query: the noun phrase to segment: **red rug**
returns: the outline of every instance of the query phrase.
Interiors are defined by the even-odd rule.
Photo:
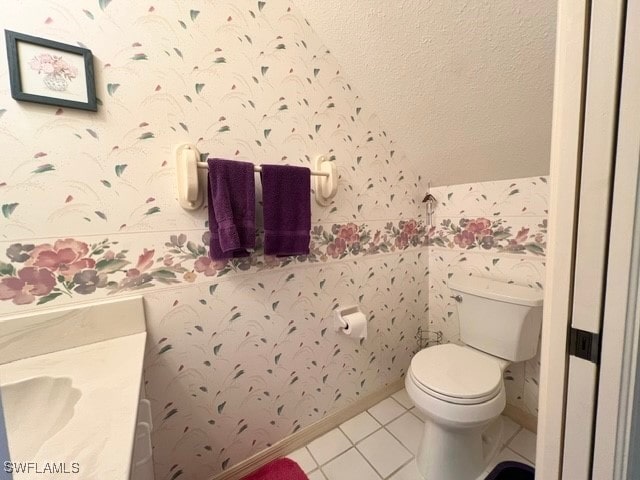
[[[287,458],[280,458],[270,462],[242,479],[243,480],[308,480],[308,478],[304,472],[296,462]]]

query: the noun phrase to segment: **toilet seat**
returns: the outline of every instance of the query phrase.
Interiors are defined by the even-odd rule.
[[[424,349],[417,353],[412,360],[409,374],[416,386],[425,393],[431,396],[450,403],[464,405],[474,405],[486,402],[497,396],[503,387],[502,376],[502,370],[498,361],[471,349],[453,344],[446,344]]]

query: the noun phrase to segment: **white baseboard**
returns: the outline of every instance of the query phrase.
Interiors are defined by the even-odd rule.
[[[238,480],[274,459],[285,456],[304,446],[316,438],[333,429],[358,414],[366,410],[404,387],[404,379],[401,379],[373,393],[362,398],[339,411],[335,412],[308,426],[288,436],[266,449],[261,451],[215,476],[210,480]]]

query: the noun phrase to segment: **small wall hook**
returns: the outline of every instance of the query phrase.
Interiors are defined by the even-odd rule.
[[[434,209],[437,204],[437,200],[430,192],[431,184],[429,181],[428,185],[428,189],[426,194],[421,203],[426,203],[427,223],[432,226],[432,218],[434,211]]]

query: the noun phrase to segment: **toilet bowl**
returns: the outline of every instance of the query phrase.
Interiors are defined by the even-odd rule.
[[[449,344],[432,347],[419,352],[414,358],[405,379],[405,383],[408,394],[425,419],[424,433],[416,457],[418,468],[425,479],[455,480],[476,479],[484,470],[498,449],[501,434],[501,423],[495,426],[491,435],[484,435],[505,408],[506,398],[502,373],[508,362],[495,360],[468,347]]]
[[[460,324],[460,338],[464,345],[448,344],[423,349],[413,357],[405,379],[407,393],[425,419],[424,431],[416,457],[419,472],[425,480],[477,480],[499,449],[502,437],[502,425],[500,415],[507,403],[502,372],[513,361],[527,360],[535,355],[541,326],[542,293],[531,288],[474,277],[469,277],[456,281],[450,281],[449,286],[458,305]]]

